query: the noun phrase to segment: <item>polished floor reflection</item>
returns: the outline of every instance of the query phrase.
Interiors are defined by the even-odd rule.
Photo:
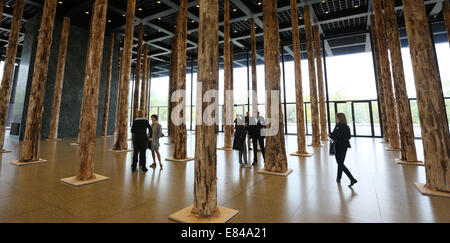
[[[250,168],[239,168],[237,152],[218,151],[218,199],[220,205],[239,210],[240,214],[230,222],[450,222],[450,198],[422,196],[415,187],[413,182],[425,182],[425,167],[397,165],[393,160],[399,156],[399,152],[386,152],[380,139],[364,138],[352,138],[352,146],[347,155],[347,165],[359,182],[352,190],[347,187],[348,179],[344,177],[340,186],[336,181],[336,164],[334,158],[327,155],[328,148],[307,148],[315,154],[309,158],[288,157],[293,173],[286,177],[263,175],[256,173],[263,164]],[[111,180],[78,188],[74,188],[59,181],[62,178],[76,175],[78,147],[69,145],[76,140],[41,141],[41,157],[48,160],[48,163],[18,167],[9,163],[20,156],[20,143],[13,137],[7,137],[6,148],[15,152],[0,155],[0,222],[166,222],[169,215],[193,203],[194,162],[185,163],[163,162],[164,170],[150,170],[146,173],[131,173],[131,153],[118,153],[108,152],[114,142],[114,137],[98,138],[95,168],[96,173],[107,176]],[[287,152],[294,152],[296,147],[296,136],[286,136]],[[188,156],[193,156],[194,146],[194,134],[189,131]],[[161,150],[163,159],[171,154],[170,146],[162,145]],[[423,159],[421,140],[416,140],[419,157]],[[223,138],[221,133],[218,137],[218,146],[222,145]],[[152,154],[147,152],[149,162]]]

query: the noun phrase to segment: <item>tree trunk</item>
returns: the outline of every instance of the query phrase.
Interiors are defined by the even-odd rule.
[[[121,62],[120,82],[119,111],[118,116],[119,116],[117,136],[116,137],[116,142],[113,149],[119,151],[128,150],[128,125],[129,103],[128,101],[129,97],[129,92],[130,74],[131,66],[132,50],[133,40],[134,26],[135,12],[136,0],[129,0],[127,8],[126,23],[125,36],[124,41],[123,54]]]
[[[223,49],[224,61],[224,102],[223,111],[224,133],[224,148],[232,148],[233,125],[233,118],[234,104],[233,97],[227,97],[232,89],[232,71],[231,52],[230,29],[230,0],[224,0],[224,45]]]
[[[219,213],[217,206],[217,176],[216,165],[217,161],[216,150],[217,143],[216,124],[208,124],[202,119],[202,115],[210,104],[217,108],[218,104],[217,100],[203,102],[202,99],[205,93],[211,90],[217,90],[218,86],[218,78],[219,62],[218,53],[219,9],[218,0],[200,0],[199,15],[199,34],[198,57],[198,83],[202,84],[201,89],[198,88],[197,109],[201,109],[201,113],[197,112],[196,132],[195,161],[194,206],[192,213],[200,217],[210,217]],[[213,116],[219,115],[214,113]]]
[[[414,135],[411,111],[408,98],[405,80],[402,57],[401,48],[397,24],[397,15],[395,9],[395,0],[384,0],[384,11],[388,36],[391,61],[393,76],[397,108],[399,119],[399,126],[401,146],[401,160],[415,162],[417,161],[417,157],[414,139]]]
[[[147,61],[148,49],[148,45],[146,44],[144,44],[142,62],[142,80],[141,89],[140,94],[141,92],[140,101],[140,106],[139,108],[140,110],[145,112],[146,106],[146,92],[145,94],[147,83]]]
[[[11,23],[11,28],[8,41],[8,46],[6,54],[0,91],[0,152],[4,151],[4,142],[6,125],[8,114],[8,104],[10,100],[12,82],[13,80],[13,74],[15,66],[15,62],[16,58],[19,41],[19,37],[22,18],[25,0],[16,0],[14,9],[13,16]],[[0,12],[3,12],[3,5],[4,4],[0,3]]]
[[[431,38],[429,25],[423,0],[403,0],[404,13],[414,75],[416,87],[417,101],[420,119],[425,159],[426,177],[427,182],[426,186],[432,190],[450,192],[450,137],[444,103],[442,86],[439,75]]]
[[[257,77],[256,56],[256,42],[255,25],[254,18],[252,18],[251,21],[251,31],[250,29],[251,35],[251,62],[252,82],[252,113],[251,113],[253,117],[257,117],[258,107],[257,84]]]
[[[174,125],[172,121],[172,112],[174,104],[171,100],[173,92],[177,89],[175,88],[177,67],[176,65],[177,61],[177,49],[176,49],[178,37],[177,39],[177,33],[175,33],[175,35],[172,41],[172,53],[170,59],[169,81],[168,110],[168,132],[169,138],[172,142],[174,139],[175,133],[175,129]]]
[[[48,74],[48,66],[52,41],[52,36],[56,12],[57,2],[56,0],[45,0],[39,33],[34,70],[29,101],[25,133],[21,157],[21,162],[30,162],[39,160],[39,145],[41,133],[42,115],[44,107],[45,88]]]
[[[321,146],[320,138],[319,117],[317,94],[316,69],[315,70],[314,56],[313,33],[311,22],[310,6],[305,4],[304,9],[304,19],[306,36],[306,40],[308,61],[309,72],[310,86],[310,98],[311,106],[312,142],[311,146]]]
[[[377,30],[377,38],[379,47],[380,55],[380,59],[382,75],[383,85],[386,101],[385,108],[386,106],[387,129],[385,132],[389,135],[390,149],[400,149],[398,129],[397,122],[397,116],[392,85],[390,66],[390,62],[389,60],[386,40],[385,25],[382,10],[382,1],[374,1],[375,17],[375,23]]]
[[[151,60],[149,56],[146,63],[147,67],[146,73],[147,73],[146,79],[146,83],[145,102],[145,117],[147,117],[148,119],[149,113],[148,115],[149,109],[150,90],[151,74]]]
[[[60,108],[61,98],[64,78],[65,66],[67,54],[67,50],[69,37],[70,27],[70,18],[65,17],[63,22],[63,26],[61,32],[61,37],[57,67],[53,99],[50,126],[50,130],[49,139],[57,139],[59,122]]]
[[[443,3],[443,11],[444,19],[447,31],[448,39],[450,44],[450,4],[449,0],[444,0]]]
[[[290,8],[292,28],[292,36],[293,44],[295,76],[296,100],[296,109],[297,131],[297,142],[298,148],[297,153],[302,154],[306,154],[306,142],[304,114],[304,109],[303,94],[302,85],[301,66],[300,37],[298,23],[298,13],[297,0],[290,0]]]
[[[120,96],[120,88],[121,90],[120,81],[122,65],[123,54],[123,50],[121,50],[120,52],[120,56],[119,73],[119,78],[118,93],[116,107],[115,124],[115,133],[117,133],[119,125],[119,119],[118,117],[120,113],[120,108],[119,104]]]
[[[113,32],[110,37],[109,56],[108,60],[107,77],[107,82],[105,92],[105,98],[104,107],[103,120],[102,125],[103,123],[102,130],[102,136],[106,136],[107,134],[108,124],[108,120],[110,101],[111,80],[112,76],[112,69],[114,50],[115,35]]]
[[[325,98],[324,85],[323,75],[322,62],[320,42],[320,37],[319,26],[317,25],[313,27],[315,42],[315,47],[317,72],[319,101],[320,124],[320,137],[322,141],[327,141],[328,139],[327,121],[326,114]]]
[[[139,96],[144,96],[144,92],[139,92],[142,90],[140,89],[141,83],[141,69],[142,51],[142,46],[144,31],[144,27],[142,23],[139,26],[138,40],[137,59],[136,63],[135,82],[135,87],[133,101],[134,102],[133,109],[133,122],[136,118],[136,114],[140,107],[139,104],[139,100],[140,102]],[[143,77],[142,86],[144,86],[144,79]]]
[[[383,131],[383,136],[384,142],[389,142],[389,136],[387,132],[387,126],[386,109],[385,105],[386,101],[383,84],[381,67],[379,46],[377,36],[377,31],[375,21],[375,15],[371,14],[370,19],[372,24],[371,27],[372,42],[373,52],[372,54],[374,58],[375,65],[376,79],[378,90],[379,107],[381,115],[380,120],[381,118],[381,127]]]
[[[83,112],[82,113],[79,136],[80,140],[80,147],[79,151],[80,157],[80,168],[77,176],[77,180],[87,180],[95,178],[94,171],[95,144],[97,121],[98,99],[102,57],[104,42],[104,36],[106,24],[106,16],[108,4],[108,0],[96,0],[94,4],[93,13],[91,19],[91,24],[85,74],[82,108]]]
[[[264,35],[265,67],[266,104],[266,111],[267,117],[271,119],[268,129],[269,131],[274,126],[278,126],[278,130],[266,137],[265,164],[265,171],[272,172],[279,172],[283,173],[287,171],[287,161],[285,149],[284,127],[283,114],[281,106],[280,85],[280,59],[279,36],[279,28],[277,6],[277,0],[263,0]],[[272,99],[276,99],[279,104],[278,109],[272,110]],[[278,92],[272,95],[272,91]],[[276,97],[271,96],[276,95]]]
[[[175,75],[176,81],[176,90],[185,91],[186,89],[186,68],[187,28],[187,24],[188,0],[181,0],[179,10],[176,27],[176,35],[178,39],[176,47],[177,56],[176,63],[176,71]],[[187,133],[186,129],[185,106],[185,93],[183,93],[182,99],[175,102],[175,106],[183,107],[178,114],[178,118],[183,120],[176,122],[178,123],[175,127],[174,159],[186,159],[187,155]]]

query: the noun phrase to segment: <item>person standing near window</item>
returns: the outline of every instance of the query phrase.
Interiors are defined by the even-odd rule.
[[[146,151],[148,146],[147,133],[147,129],[150,129],[149,121],[145,119],[143,111],[137,111],[136,116],[137,118],[133,122],[131,130],[134,150],[132,166],[132,171],[135,172],[137,167],[138,159],[139,155],[139,163],[143,172],[147,172],[148,170],[146,167]]]
[[[161,156],[159,150],[160,144],[159,139],[164,136],[162,132],[162,126],[159,124],[158,119],[159,119],[157,115],[153,114],[151,117],[152,122],[150,132],[150,142],[149,147],[152,152],[153,163],[150,167],[154,169],[156,166],[155,153],[157,157],[161,168],[163,170],[163,166],[161,160]]]
[[[337,179],[335,180],[340,183],[342,176],[343,171],[349,178],[351,182],[349,187],[352,187],[357,181],[353,176],[346,166],[344,165],[347,149],[351,147],[349,140],[351,137],[350,129],[348,125],[347,126],[347,121],[346,117],[344,113],[336,113],[336,121],[337,123],[335,128],[332,133],[328,135],[334,142],[332,144],[332,150],[334,150],[336,161],[338,165]]]
[[[254,161],[251,165],[256,165],[258,162],[257,158],[258,146],[257,146],[259,142],[259,144],[263,158],[265,159],[264,134],[261,133],[261,128],[262,130],[265,126],[265,122],[264,117],[260,116],[260,112],[257,112],[257,117],[255,118],[253,117],[249,119],[249,136],[251,137],[253,146]]]

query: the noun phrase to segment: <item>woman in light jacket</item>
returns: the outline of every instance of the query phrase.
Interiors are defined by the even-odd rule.
[[[344,164],[345,159],[347,150],[350,146],[349,140],[351,137],[350,129],[348,125],[347,126],[347,121],[346,117],[344,113],[336,113],[336,120],[337,124],[333,132],[329,136],[334,142],[334,149],[336,161],[338,165],[337,179],[336,180],[339,184],[342,177],[342,172],[344,172],[349,178],[351,182],[349,187],[352,187],[357,181],[352,175],[348,168]]]
[[[159,150],[160,144],[159,140],[162,136],[163,138],[162,127],[158,121],[158,116],[154,114],[154,115],[151,116],[152,124],[149,126],[151,127],[150,132],[149,147],[152,152],[153,163],[150,167],[154,169],[156,167],[155,152],[156,154],[161,168],[162,170],[163,166],[161,162],[161,156]]]

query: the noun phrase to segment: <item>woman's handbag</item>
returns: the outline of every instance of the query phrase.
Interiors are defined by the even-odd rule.
[[[333,140],[331,140],[329,145],[330,149],[329,153],[331,154],[329,155],[335,155],[336,153],[336,142]]]

